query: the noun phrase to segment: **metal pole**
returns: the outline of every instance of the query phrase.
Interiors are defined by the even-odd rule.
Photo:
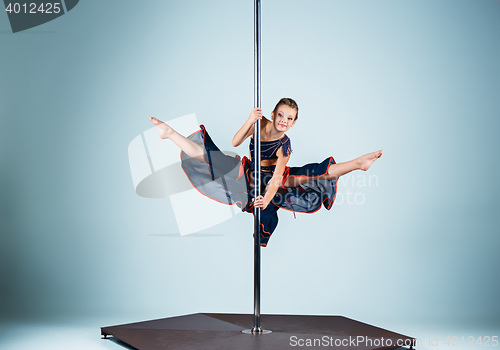
[[[261,219],[261,212],[260,208],[254,208],[254,325],[252,329],[242,331],[248,334],[264,334],[271,333],[271,331],[262,329],[260,322],[260,292],[261,270],[261,252],[260,241]],[[254,108],[261,107],[261,72],[260,68],[261,60],[261,0],[254,0]],[[261,135],[260,130],[261,124],[259,119],[254,126],[254,154],[252,155],[254,162],[254,198],[261,195]]]
[[[262,333],[262,329],[260,323],[260,289],[261,271],[260,230],[261,223],[260,208],[254,208],[254,325],[251,333]],[[261,23],[261,8],[260,0],[255,0],[254,5],[254,107],[261,107],[261,73],[260,69],[261,57],[260,33]],[[253,155],[255,167],[254,172],[254,194],[255,198],[262,194],[260,186],[261,180],[261,154],[260,119],[254,124],[254,155]]]

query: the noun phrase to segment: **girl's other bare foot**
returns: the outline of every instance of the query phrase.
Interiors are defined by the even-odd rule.
[[[173,133],[173,129],[169,126],[163,122],[158,119],[154,117],[151,117],[149,118],[152,123],[157,126],[159,134],[161,139],[165,139],[169,138],[172,133]]]
[[[383,153],[383,149],[375,152],[367,154],[358,158],[360,162],[360,169],[364,171],[368,170],[374,161],[381,157]]]

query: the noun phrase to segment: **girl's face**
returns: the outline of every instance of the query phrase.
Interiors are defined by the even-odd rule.
[[[280,105],[275,114],[274,111],[271,115],[273,120],[273,124],[276,130],[283,132],[287,131],[295,124],[295,120],[297,112],[295,109],[285,105]]]

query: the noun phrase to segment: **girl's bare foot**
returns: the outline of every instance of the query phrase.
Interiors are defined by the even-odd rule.
[[[368,170],[374,161],[381,157],[384,150],[380,150],[375,152],[367,154],[358,158],[360,162],[360,169],[364,171]]]
[[[158,119],[154,117],[151,117],[149,118],[152,123],[157,126],[159,134],[161,139],[165,139],[169,138],[172,133],[173,133],[173,129],[169,126],[163,122]]]

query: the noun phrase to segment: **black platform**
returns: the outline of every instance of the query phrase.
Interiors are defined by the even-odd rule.
[[[261,315],[261,324],[264,329],[272,330],[272,334],[245,334],[241,332],[253,326],[253,315],[243,314],[222,314],[200,313],[188,315],[107,327],[101,327],[101,333],[105,338],[111,335],[115,338],[137,349],[144,350],[174,349],[207,350],[242,350],[267,349],[272,350],[306,348],[354,349],[358,350],[373,349],[381,349],[408,348],[414,343],[416,339],[341,316],[272,315]]]

